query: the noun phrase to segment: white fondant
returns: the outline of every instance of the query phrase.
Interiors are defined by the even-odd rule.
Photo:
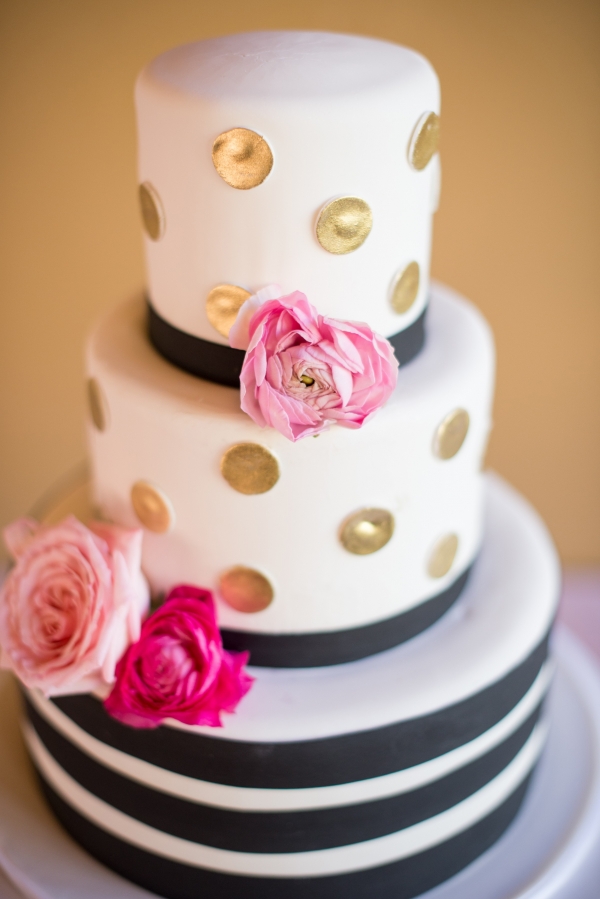
[[[29,698],[40,714],[57,730],[80,749],[100,763],[125,776],[156,790],[183,798],[187,801],[240,811],[289,811],[343,806],[385,798],[413,790],[446,776],[490,751],[517,730],[535,710],[545,695],[553,674],[553,665],[549,661],[543,667],[531,688],[511,712],[494,726],[470,742],[438,757],[416,766],[394,773],[357,782],[326,787],[297,789],[268,789],[244,788],[203,781],[164,769],[116,749],[95,738],[81,728],[55,705],[36,691],[28,691]]]
[[[39,770],[56,792],[82,815],[120,839],[156,854],[185,864],[238,874],[279,877],[306,877],[355,871],[392,862],[416,854],[447,840],[477,823],[507,799],[529,774],[539,757],[547,737],[547,724],[542,722],[536,726],[525,745],[504,770],[482,788],[458,804],[437,815],[395,833],[364,842],[323,850],[293,853],[248,853],[219,849],[192,842],[155,829],[117,810],[86,790],[65,772],[48,752],[30,725],[24,724],[24,733],[29,750]]]
[[[414,127],[425,110],[439,112],[439,85],[431,65],[414,51],[383,41],[348,35],[294,32],[256,32],[198,42],[168,51],[149,64],[139,76],[136,91],[139,140],[139,182],[150,182],[162,200],[166,222],[165,234],[158,242],[145,237],[150,296],[157,311],[177,328],[220,344],[228,342],[208,322],[204,302],[209,291],[221,282],[238,285],[253,292],[269,283],[279,283],[286,293],[302,290],[323,315],[365,322],[387,337],[403,329],[421,314],[428,292],[432,207],[435,203],[437,169],[433,161],[420,173],[410,168],[407,153]],[[261,185],[245,191],[232,188],[216,172],[210,152],[218,135],[238,126],[261,134],[267,141],[275,158],[272,171]],[[333,197],[348,195],[366,200],[373,213],[373,229],[364,244],[356,251],[339,257],[326,252],[315,238],[317,212]],[[397,316],[388,301],[388,284],[404,259],[418,261],[422,274],[418,299],[407,313]]]
[[[89,428],[95,497],[102,514],[124,525],[138,526],[130,501],[131,486],[141,478],[158,485],[172,501],[177,520],[170,534],[144,534],[144,568],[155,591],[165,591],[182,581],[215,589],[221,572],[239,564],[263,571],[274,586],[275,599],[266,610],[250,616],[220,604],[220,625],[243,630],[283,633],[340,630],[391,617],[444,590],[472,561],[480,546],[482,505],[481,463],[490,425],[494,356],[490,331],[477,310],[445,288],[435,287],[431,298],[426,346],[417,359],[399,371],[397,388],[387,404],[360,431],[334,426],[326,433],[292,443],[274,429],[260,429],[239,407],[239,392],[190,376],[164,361],[147,342],[142,301],[129,302],[114,310],[97,328],[88,347],[88,373],[99,381],[111,411],[111,427],[103,433]],[[273,489],[250,497],[234,490],[219,473],[220,458],[229,446],[246,440],[264,445],[279,459],[281,477]],[[343,548],[337,534],[346,516],[364,507],[383,508],[395,516],[395,531],[387,546],[368,556],[353,555]],[[443,461],[432,454],[432,441],[438,424],[457,406],[468,410],[471,423],[465,442],[455,458]],[[433,546],[446,533],[457,533],[460,546],[453,566],[443,579],[430,578],[425,567]]]

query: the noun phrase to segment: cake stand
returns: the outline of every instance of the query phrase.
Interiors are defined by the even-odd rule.
[[[597,899],[600,891],[600,672],[585,647],[564,628],[555,637],[557,676],[550,701],[551,729],[549,743],[520,813],[507,832],[493,847],[458,875],[423,895],[421,899]],[[19,732],[19,702],[16,687],[9,674],[0,675],[0,714],[3,725],[0,735],[0,866],[27,899],[138,899],[150,899],[152,894],[127,882],[91,858],[62,829],[47,808],[37,788],[35,776],[27,758]]]

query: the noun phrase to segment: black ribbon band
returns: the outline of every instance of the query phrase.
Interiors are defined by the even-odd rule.
[[[53,698],[55,705],[84,730],[101,741],[125,753],[144,760],[159,767],[201,780],[249,788],[298,789],[356,782],[402,770],[435,758],[471,741],[504,718],[517,704],[533,684],[547,655],[547,636],[526,659],[502,678],[479,692],[455,704],[421,717],[396,722],[382,727],[311,740],[283,742],[253,742],[220,738],[164,726],[153,730],[139,730],[121,724],[106,713],[100,701],[90,694]]]
[[[461,802],[487,784],[510,764],[530,736],[538,718],[540,707],[507,739],[479,758],[437,780],[407,792],[370,801],[366,798],[358,804],[337,807],[282,811],[232,810],[190,801],[158,790],[121,775],[97,762],[51,727],[30,705],[29,717],[45,747],[63,769],[88,791],[113,807],[155,829],[192,842],[232,851],[262,853],[284,853],[314,851],[363,842],[397,832],[441,813]]]
[[[224,647],[231,651],[250,651],[250,664],[260,667],[293,668],[322,667],[355,661],[392,648],[423,632],[438,620],[459,597],[467,582],[471,571],[471,565],[445,590],[401,614],[369,625],[340,631],[293,634],[273,634],[237,631],[225,628],[221,631]]]
[[[239,379],[245,355],[245,351],[209,341],[182,331],[172,325],[160,316],[148,299],[148,323],[150,340],[154,346],[167,360],[185,371],[198,377],[231,387],[239,387]],[[405,365],[418,355],[424,345],[426,308],[418,318],[404,330],[388,338],[393,347],[400,365]]]
[[[352,899],[412,899],[456,874],[484,852],[499,839],[517,814],[524,798],[531,777],[527,777],[508,799],[486,817],[456,836],[427,850],[392,863],[350,873],[318,877],[255,877],[223,873],[180,863],[139,848],[108,833],[74,810],[40,777],[42,789],[57,818],[76,841],[101,862],[121,875],[155,894],[171,899],[270,899],[330,899],[335,896]]]

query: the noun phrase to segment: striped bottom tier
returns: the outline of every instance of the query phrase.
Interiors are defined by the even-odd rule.
[[[484,547],[461,599],[439,623],[408,643],[362,661],[320,669],[253,669],[257,683],[221,731],[170,724],[153,731],[137,731],[110,720],[95,697],[79,696],[48,700],[31,691],[26,697],[25,738],[48,800],[66,829],[98,859],[136,883],[170,899],[249,899],[319,899],[334,896],[409,899],[451,876],[488,848],[503,832],[517,812],[547,736],[542,705],[553,673],[546,646],[558,593],[558,568],[549,537],[531,509],[497,479],[490,479]]]

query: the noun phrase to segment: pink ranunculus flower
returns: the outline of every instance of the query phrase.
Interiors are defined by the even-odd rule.
[[[274,427],[291,440],[321,433],[334,423],[350,428],[360,428],[389,398],[396,384],[398,363],[389,341],[373,332],[366,324],[337,320],[320,315],[303,294],[297,291],[287,296],[273,296],[278,290],[271,286],[250,297],[241,308],[229,336],[230,346],[247,350],[240,377],[241,407],[258,425]]]
[[[21,518],[4,530],[4,538],[15,562],[0,592],[0,665],[13,671],[26,686],[39,689],[47,696],[81,693],[104,688],[114,681],[116,663],[130,643],[138,639],[142,618],[149,606],[149,590],[140,568],[142,532],[100,522],[93,522],[87,527],[71,515],[56,526],[42,526],[32,519]]]
[[[232,712],[251,686],[253,679],[243,670],[250,653],[231,653],[223,649],[220,632],[217,625],[214,600],[210,591],[187,585],[180,585],[171,590],[162,606],[143,623],[139,641],[129,648],[117,666],[115,686],[103,705],[108,713],[123,723],[137,728],[155,728],[168,717],[190,725],[222,726],[220,712]]]

